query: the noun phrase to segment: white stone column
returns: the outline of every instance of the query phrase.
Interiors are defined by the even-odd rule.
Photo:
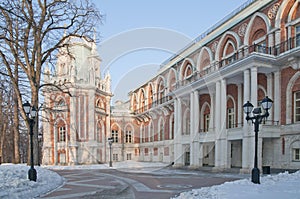
[[[190,139],[191,146],[190,150],[191,158],[190,163],[193,168],[199,167],[199,161],[200,157],[199,146],[198,134],[199,124],[199,98],[198,91],[193,91],[195,92],[191,93],[191,125],[192,129]]]
[[[281,80],[281,75],[280,71],[276,71],[274,74],[274,96],[272,100],[274,101],[272,108],[274,112],[274,121],[280,121],[281,119],[281,85],[280,78]]]
[[[221,149],[219,139],[220,134],[221,118],[221,85],[219,80],[217,83],[216,81],[216,87],[215,104],[215,141],[215,168],[216,170],[219,169],[220,164],[221,160]]]
[[[245,118],[246,115],[244,113],[243,122],[243,131],[242,150],[242,168],[241,172],[243,172],[248,173],[253,166],[254,154],[253,149],[254,151],[254,147],[251,141],[252,138],[253,140],[253,135],[251,135],[251,128],[250,124],[248,124]],[[244,103],[247,103],[245,102],[250,101],[250,92],[251,88],[250,81],[250,72],[248,69],[244,71]]]
[[[216,117],[216,134],[215,155],[215,169],[217,170],[221,170],[228,167],[227,162],[227,148],[226,127],[226,121],[227,101],[227,89],[226,80],[224,79],[216,83]]]
[[[190,132],[191,142],[193,137],[194,131],[194,110],[195,112],[194,107],[194,92],[191,92],[190,95]]]
[[[199,124],[200,114],[199,99],[199,93],[200,92],[196,91],[194,93],[194,119],[193,117],[194,121],[194,129],[195,133],[197,133],[198,135],[199,131]]]
[[[242,118],[244,118],[243,107],[243,100],[242,89],[242,85],[240,84],[237,85],[238,91],[238,97],[237,101],[238,99],[237,108],[237,121],[238,127],[241,127],[242,122]]]
[[[176,125],[174,140],[174,166],[176,167],[180,167],[184,165],[184,153],[181,141],[182,141],[182,107],[180,98],[176,98],[174,102],[175,108],[175,127]]]
[[[269,74],[267,74],[267,96],[271,99],[273,100],[274,99],[273,92],[273,74],[271,73]],[[269,111],[270,115],[267,119],[269,120],[273,120],[273,111],[272,109]]]
[[[251,70],[251,103],[253,104],[254,108],[257,108],[258,106],[258,91],[257,93],[258,87],[258,71],[257,67],[252,67]],[[261,131],[261,127],[260,126],[260,130],[258,133],[258,145],[257,151],[258,163],[258,168],[262,167],[261,166],[262,158],[262,144],[259,144],[260,143],[262,143]],[[254,148],[251,150],[250,150],[253,154],[250,158],[250,160],[252,156],[253,163],[252,166],[254,163],[254,154],[255,140],[254,136],[255,136],[254,130],[254,126],[252,123],[251,128],[251,132],[249,133],[253,136],[251,136],[250,144],[250,148]]]
[[[226,80],[224,79],[222,80],[221,81],[221,99],[220,103],[221,107],[220,106],[221,110],[220,118],[221,124],[220,128],[221,132],[221,137],[222,139],[226,137],[226,128],[227,124],[226,120],[227,110],[227,89]]]
[[[252,67],[251,70],[251,92],[250,96],[251,94],[250,102],[254,105],[252,106],[257,107],[257,103],[258,97],[257,92],[258,94],[258,81],[257,76],[258,72],[257,71],[257,67]]]
[[[215,126],[216,138],[217,138],[219,133],[221,120],[221,94],[220,90],[221,90],[220,82],[218,82],[220,81],[216,82],[216,87],[215,104],[215,110],[214,114],[215,112],[214,118],[215,122]]]
[[[215,113],[216,107],[215,109],[216,103],[216,97],[215,93],[211,93],[213,94],[210,94],[211,102],[210,119],[209,124],[209,129],[207,130],[212,131],[211,129],[213,129],[214,133],[216,130],[215,131],[216,127],[216,122],[215,118],[216,112]]]

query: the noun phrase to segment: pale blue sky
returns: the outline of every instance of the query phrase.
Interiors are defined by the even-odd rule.
[[[101,67],[104,74],[109,69],[112,79],[112,91],[114,94],[113,101],[120,99],[124,101],[129,99],[127,96],[128,92],[136,88],[154,76],[162,63],[167,59],[194,39],[248,0],[184,0],[153,0],[149,1],[135,0],[120,1],[114,0],[93,0],[101,13],[105,15],[103,23],[97,30],[101,36],[98,48],[101,57],[103,61]]]

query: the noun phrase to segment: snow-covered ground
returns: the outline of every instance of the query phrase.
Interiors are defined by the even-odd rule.
[[[46,169],[39,167],[34,167],[37,171],[37,182],[29,181],[28,178],[28,171],[30,167],[26,165],[2,164],[0,167],[0,199],[28,199],[36,197],[41,194],[46,193],[58,187],[64,183],[64,179],[56,173]]]
[[[221,185],[203,188],[186,192],[180,194],[177,198],[182,199],[252,199],[262,198],[267,199],[280,199],[284,198],[293,199],[300,199],[300,171],[292,174],[282,173],[275,175],[270,175],[261,177],[261,185],[251,183],[250,178],[239,180],[232,182],[227,182]],[[107,164],[101,165],[61,166],[36,167],[38,177],[37,182],[29,181],[27,175],[29,168],[27,165],[22,165],[4,164],[0,166],[0,199],[13,199],[17,198],[28,199],[37,197],[46,193],[64,184],[64,179],[54,172],[47,169],[49,168],[58,170],[77,169],[108,169]],[[149,163],[126,161],[126,162],[113,163],[113,169],[123,170],[135,172],[153,172],[166,166],[166,164],[158,163]],[[179,172],[176,170],[168,170],[168,172]]]
[[[253,184],[250,179],[244,179],[231,182],[227,182],[221,185],[214,186],[210,187],[205,187],[200,189],[196,189],[188,192],[181,193],[177,199],[192,199],[196,198],[203,199],[261,199],[259,198],[268,199],[284,199],[282,198],[291,199],[300,199],[300,171],[292,174],[288,174],[287,172],[274,175],[270,175],[261,177],[260,184]]]

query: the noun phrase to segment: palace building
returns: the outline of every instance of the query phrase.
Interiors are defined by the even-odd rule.
[[[126,103],[118,102],[113,106],[109,106],[112,95],[110,88],[110,78],[108,74],[103,80],[100,75],[100,59],[93,44],[88,43],[74,44],[74,58],[69,57],[61,50],[56,68],[57,77],[47,80],[54,83],[72,82],[71,93],[73,97],[59,91],[49,93],[44,103],[56,110],[50,114],[50,122],[44,123],[44,147],[43,164],[79,164],[103,162],[109,162],[109,146],[106,138],[113,138],[112,153],[114,161],[130,160],[174,163],[175,167],[187,166],[191,168],[210,167],[217,171],[234,167],[240,168],[242,172],[249,172],[254,163],[254,132],[252,123],[246,121],[242,105],[249,100],[256,107],[260,107],[262,99],[267,96],[274,101],[269,117],[261,123],[258,135],[258,167],[270,166],[271,168],[300,169],[300,0],[248,0],[247,2],[197,38],[189,45],[162,64],[155,77],[139,87],[129,92],[130,98]]]

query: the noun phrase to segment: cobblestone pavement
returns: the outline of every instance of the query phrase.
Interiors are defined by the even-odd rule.
[[[147,173],[133,173],[115,170],[116,169],[110,169],[106,170],[61,170],[55,171],[66,179],[66,183],[61,187],[45,196],[41,197],[47,199],[75,199],[79,198],[84,199],[143,199],[152,198],[161,199],[173,197],[184,191],[223,183],[241,178],[241,176],[235,175],[223,175],[209,174],[201,172],[176,172],[168,170],[161,170],[157,172]]]

